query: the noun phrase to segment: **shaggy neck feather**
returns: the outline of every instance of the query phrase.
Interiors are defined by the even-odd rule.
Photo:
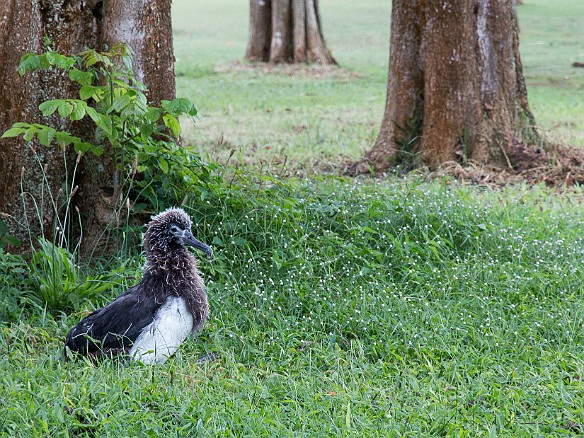
[[[151,287],[153,294],[163,301],[170,295],[180,296],[186,300],[187,306],[194,319],[193,331],[197,332],[208,316],[209,309],[203,281],[198,274],[196,258],[185,248],[181,246],[172,249],[166,248],[163,252],[152,248],[147,253],[147,259],[142,283]]]

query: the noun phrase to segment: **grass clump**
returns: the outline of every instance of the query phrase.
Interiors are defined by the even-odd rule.
[[[113,287],[112,279],[105,276],[83,276],[80,268],[75,262],[73,254],[45,239],[39,239],[39,249],[33,252],[30,263],[30,274],[34,289],[34,293],[30,294],[31,298],[39,307],[54,311],[61,311],[72,310],[82,305],[85,301],[96,300],[103,296],[104,293]]]

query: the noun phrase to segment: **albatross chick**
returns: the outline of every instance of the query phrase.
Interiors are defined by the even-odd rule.
[[[191,234],[192,221],[186,212],[179,208],[171,208],[151,218],[148,224],[143,243],[146,259],[146,263],[141,281],[104,307],[95,311],[82,320],[68,332],[65,344],[65,356],[68,350],[92,357],[126,355],[145,364],[163,363],[174,353],[189,334],[199,332],[208,317],[209,307],[203,281],[199,275],[196,258],[184,246],[192,246],[212,257],[212,249],[198,240]]]

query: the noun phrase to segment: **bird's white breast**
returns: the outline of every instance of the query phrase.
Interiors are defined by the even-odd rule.
[[[169,297],[159,310],[156,315],[153,322],[145,327],[134,343],[133,347],[130,351],[130,356],[134,359],[146,364],[163,363],[174,353],[192,330],[193,326],[193,317],[188,310],[185,300],[179,297]]]

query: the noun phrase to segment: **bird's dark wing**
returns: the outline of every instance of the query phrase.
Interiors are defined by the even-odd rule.
[[[74,327],[69,332],[66,339],[65,346],[71,350],[82,354],[93,353],[99,350],[110,349],[126,349],[130,347],[145,327],[152,322],[157,311],[162,304],[154,299],[148,299],[141,291],[138,284],[106,306],[97,310],[82,320]]]

